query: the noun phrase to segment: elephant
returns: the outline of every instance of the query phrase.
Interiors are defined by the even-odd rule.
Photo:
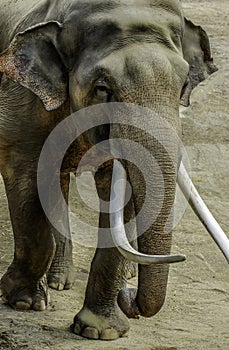
[[[182,255],[170,255],[172,234],[172,215],[178,169],[182,158],[179,139],[167,130],[162,135],[171,155],[147,132],[154,123],[155,114],[159,115],[180,137],[182,133],[178,105],[188,106],[192,89],[217,70],[212,58],[208,36],[204,30],[184,17],[180,0],[147,0],[141,1],[119,0],[20,0],[16,1],[2,0],[0,12],[0,126],[0,167],[6,190],[15,243],[14,259],[0,281],[0,285],[3,302],[18,310],[44,311],[48,304],[48,287],[59,290],[71,288],[74,279],[71,236],[68,222],[66,223],[67,234],[63,235],[50,223],[41,204],[38,191],[37,170],[41,152],[50,133],[70,115],[90,107],[94,110],[101,105],[108,119],[102,124],[82,133],[70,146],[62,162],[59,179],[64,199],[68,203],[69,177],[70,172],[82,171],[98,163],[98,159],[104,161],[93,173],[101,207],[106,202],[107,210],[100,211],[98,234],[98,241],[103,240],[102,229],[106,229],[107,249],[98,245],[92,262],[83,306],[75,317],[72,328],[74,333],[90,339],[113,340],[127,335],[129,328],[128,318],[151,317],[159,311],[164,303],[170,263],[185,260]],[[123,210],[109,215],[109,205],[113,189],[112,181],[117,181],[126,177],[133,191]],[[139,168],[126,158],[129,149],[119,139],[129,140],[147,150],[156,160],[162,175],[164,190],[161,194],[159,181],[151,163],[146,161],[136,150]],[[138,263],[138,290],[127,289],[125,275],[129,259]],[[137,239],[133,237],[130,226],[122,247],[123,226],[116,230],[115,222],[120,219],[126,223],[136,216]],[[143,214],[138,216],[144,204],[146,185],[141,168],[145,169],[151,185],[156,192],[155,198],[151,198]],[[109,105],[125,104],[119,112],[125,123],[110,123]],[[138,236],[138,231],[151,216],[153,208],[163,201],[154,221]],[[146,118],[142,116],[143,131],[135,125],[140,117],[132,106],[139,106],[146,109]],[[79,169],[80,160],[93,147],[93,151],[85,168]],[[105,140],[109,140],[107,148],[95,146]],[[115,155],[117,148],[121,149],[119,156]],[[122,202],[125,198],[125,193],[119,196]],[[112,245],[113,239],[117,241],[117,247]]]

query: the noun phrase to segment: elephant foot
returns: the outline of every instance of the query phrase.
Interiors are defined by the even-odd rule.
[[[48,290],[47,281],[45,276],[38,281],[33,281],[29,278],[26,280],[24,276],[19,276],[21,275],[17,271],[13,271],[9,268],[5,275],[2,278],[0,282],[0,295],[4,303],[9,305],[13,308],[17,310],[24,311],[28,310],[43,311],[46,309],[49,299],[48,294]]]
[[[63,290],[67,290],[71,289],[74,283],[75,276],[73,264],[68,262],[60,264],[57,262],[53,262],[47,274],[48,286],[53,289],[60,291]]]
[[[104,314],[100,314],[93,312],[88,308],[84,306],[79,313],[75,316],[74,320],[74,324],[72,325],[72,329],[75,334],[80,335],[86,338],[92,339],[109,340],[114,340],[120,337],[124,337],[128,335],[129,325],[128,321],[125,315],[121,311],[118,306],[113,308],[109,311],[108,309],[104,310]]]
[[[118,304],[121,309],[125,315],[129,318],[131,318],[138,319],[140,315],[141,314],[136,301],[137,289],[131,288],[124,288],[126,289],[121,289],[118,295]]]

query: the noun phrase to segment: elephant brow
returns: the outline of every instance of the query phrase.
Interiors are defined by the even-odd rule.
[[[167,11],[170,14],[172,14],[180,16],[181,14],[181,12],[180,7],[178,2],[174,2],[174,0],[161,1],[155,0],[157,1],[153,1],[149,6],[153,9],[158,8],[161,10]]]
[[[126,44],[129,44],[137,42],[154,43],[160,43],[170,49],[174,50],[174,47],[170,41],[169,38],[164,31],[160,29],[161,28],[157,25],[151,24],[132,24],[129,29],[126,33],[123,33],[122,37],[118,39],[118,45],[121,45],[120,41],[121,41]]]

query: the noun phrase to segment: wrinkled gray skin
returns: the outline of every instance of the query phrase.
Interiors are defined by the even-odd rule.
[[[149,107],[170,122],[180,135],[179,103],[187,104],[192,88],[214,71],[207,35],[202,29],[185,20],[178,0],[144,0],[140,1],[118,0],[26,0],[10,1],[2,0],[0,11],[0,53],[1,84],[0,89],[0,166],[6,189],[15,240],[14,260],[1,280],[2,299],[14,308],[22,310],[44,310],[47,305],[47,277],[49,286],[56,289],[70,288],[73,282],[72,263],[72,241],[59,235],[49,223],[40,205],[36,182],[36,168],[42,145],[52,129],[71,112],[96,103],[113,101],[128,102]],[[98,248],[92,263],[83,309],[75,317],[73,329],[75,333],[94,339],[114,339],[126,335],[129,327],[127,317],[152,316],[160,310],[165,298],[169,265],[140,266],[138,291],[126,290],[124,282],[126,261],[115,248],[103,249]],[[81,156],[91,145],[107,137],[121,137],[139,142],[156,156],[162,170],[165,184],[165,201],[158,218],[138,240],[139,251],[149,254],[169,254],[171,245],[171,230],[165,227],[174,199],[177,166],[179,162],[179,142],[167,134],[174,160],[173,166],[166,155],[158,150],[155,141],[131,128],[116,125],[109,128],[105,127],[91,133],[86,133],[70,148],[62,167],[61,184],[66,200],[68,195],[69,171],[75,171]],[[134,193],[125,210],[126,221],[141,209],[144,198],[144,182],[138,169],[130,164],[124,164]],[[109,201],[112,170],[112,163],[108,162],[94,174],[99,197]],[[100,227],[109,227],[108,214],[101,213],[99,223]],[[152,182],[157,182],[149,163],[147,172],[152,173]],[[144,159],[139,158],[139,169],[143,165]],[[145,214],[151,216],[151,206]],[[147,130],[153,121],[148,119]],[[18,31],[23,33],[14,40]],[[101,157],[101,149],[95,157]],[[34,24],[35,28],[28,30]],[[140,228],[141,222],[136,223]]]

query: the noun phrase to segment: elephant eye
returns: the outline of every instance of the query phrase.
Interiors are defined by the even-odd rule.
[[[94,94],[97,100],[98,100],[101,102],[110,102],[112,99],[113,93],[109,85],[105,80],[101,78],[96,81],[94,87]]]

